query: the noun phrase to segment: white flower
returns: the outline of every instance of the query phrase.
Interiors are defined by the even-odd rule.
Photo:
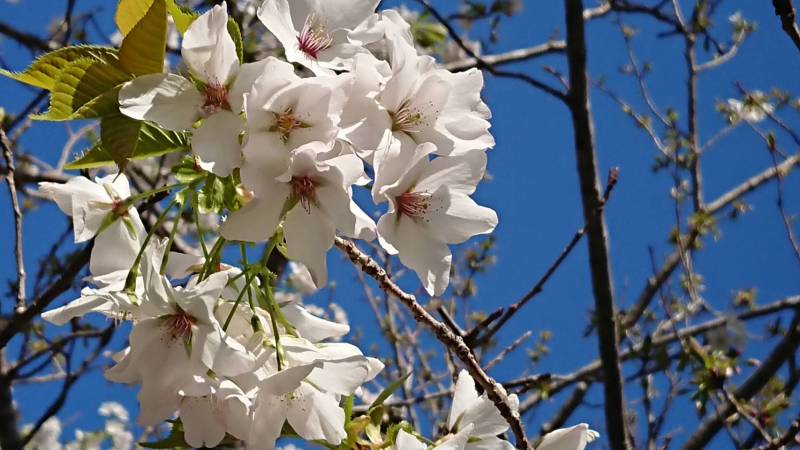
[[[96,178],[94,182],[84,177],[73,177],[64,184],[45,182],[39,183],[39,190],[56,203],[63,212],[73,218],[75,243],[84,242],[94,237],[95,239],[90,259],[90,271],[95,276],[101,276],[120,270],[130,270],[146,233],[137,211],[133,206],[125,208],[125,201],[131,194],[128,181],[124,174],[111,174],[101,178]]]
[[[349,188],[363,175],[363,163],[354,155],[345,155],[325,160],[319,160],[330,148],[319,142],[313,142],[296,150],[291,158],[289,170],[277,178],[271,179],[267,176],[257,180],[253,178],[247,187],[253,190],[255,198],[240,210],[232,214],[220,228],[220,235],[230,240],[258,242],[265,241],[272,236],[280,221],[282,212],[288,208],[284,223],[284,230],[289,258],[301,262],[307,266],[317,287],[323,286],[327,279],[326,253],[332,247],[336,230],[348,236],[363,239],[374,239],[374,222],[351,200]]]
[[[489,131],[490,111],[480,98],[483,81],[481,71],[473,70],[455,73],[439,68],[432,57],[421,55],[400,40],[394,40],[392,54],[392,77],[381,87],[381,77],[370,73],[369,61],[356,58],[354,93],[381,90],[374,98],[377,106],[367,100],[349,101],[343,114],[343,138],[349,141],[360,155],[375,166],[374,194],[382,187],[395,181],[399,171],[408,164],[418,144],[433,143],[439,155],[460,155],[475,150],[485,150],[494,146],[494,140]],[[369,152],[374,152],[385,163],[379,167]],[[352,120],[359,117],[369,117],[363,121]]]
[[[242,183],[249,188],[258,184],[261,179],[278,177],[287,170],[292,151],[306,144],[316,141],[331,144],[337,135],[342,107],[347,97],[351,80],[350,76],[299,79],[292,71],[292,67],[286,63],[275,60],[267,65],[269,70],[257,80],[247,97],[247,132],[243,152],[245,160],[241,168]]]
[[[42,313],[42,318],[58,326],[64,325],[74,318],[83,316],[92,312],[100,313],[111,319],[120,321],[127,319],[132,319],[138,315],[138,305],[132,302],[128,294],[123,291],[128,270],[114,272],[109,275],[115,278],[111,284],[97,288],[84,287],[81,291],[81,296],[63,306]],[[136,293],[140,295],[144,292],[141,277],[137,279]]]
[[[284,422],[288,422],[299,436],[307,440],[323,439],[333,445],[339,444],[346,435],[344,428],[344,411],[339,404],[339,395],[352,395],[361,384],[375,377],[384,365],[371,358],[365,358],[356,347],[346,344],[327,344],[321,347],[316,347],[308,341],[284,336],[281,340],[281,348],[285,356],[284,363],[290,366],[267,377],[261,382],[254,407],[253,426],[247,443],[249,448],[273,448]],[[270,348],[258,359],[272,366],[277,354]]]
[[[223,177],[239,166],[241,158],[239,138],[243,123],[239,115],[243,108],[243,96],[251,87],[255,79],[264,72],[267,60],[240,65],[234,42],[227,30],[228,16],[224,5],[218,5],[193,21],[185,33],[181,51],[184,62],[198,85],[191,80],[176,74],[152,74],[141,76],[125,84],[119,93],[120,111],[131,118],[152,121],[166,129],[178,131],[191,129],[194,123],[202,118],[203,122],[193,134],[192,149],[203,161],[203,168]]]
[[[253,369],[254,359],[238,342],[226,335],[214,314],[215,307],[228,279],[228,273],[220,272],[213,274],[201,282],[184,289],[173,287],[166,278],[158,274],[157,264],[150,262],[142,266],[147,296],[141,307],[142,312],[150,317],[135,323],[130,336],[130,347],[118,364],[107,371],[105,376],[110,380],[123,383],[142,383],[138,397],[141,407],[139,422],[144,425],[154,425],[168,418],[179,406],[180,392],[196,390],[204,385],[206,373],[210,370],[220,376],[234,376]]]
[[[116,402],[102,402],[97,412],[104,417],[113,418],[123,422],[129,422],[129,414],[123,405]]]
[[[762,122],[770,114],[774,113],[774,106],[768,100],[767,96],[759,91],[754,91],[745,97],[744,101],[736,99],[728,99],[727,104],[728,102],[729,121],[736,122],[740,120],[744,120],[748,122],[755,123]]]
[[[179,414],[183,423],[185,440],[193,448],[212,448],[217,446],[223,439],[227,433],[238,439],[247,439],[251,424],[250,414],[251,400],[236,384],[228,380],[212,383],[210,394],[202,396],[185,397],[180,401]]]
[[[258,11],[258,16],[270,32],[274,34],[283,46],[288,61],[302,64],[317,74],[333,74],[332,70],[349,70],[352,59],[355,54],[366,51],[359,42],[351,42],[348,36],[351,30],[355,29],[374,13],[379,0],[265,0]]]
[[[469,439],[465,446],[466,450],[513,450],[513,446],[509,442],[496,437],[508,430],[509,425],[486,394],[479,397],[475,387],[474,379],[463,369],[458,375],[451,407],[447,420],[448,429],[453,433],[462,434],[465,428],[470,427],[467,433]],[[517,411],[519,404],[518,399],[515,393],[507,396],[507,402],[513,411]]]
[[[112,438],[112,450],[130,450],[134,442],[133,434],[126,428],[126,425],[118,421],[110,420],[105,423],[105,432]]]
[[[587,444],[592,442],[599,438],[599,433],[590,429],[587,424],[583,423],[571,427],[555,430],[545,435],[540,443],[535,450],[583,450]]]
[[[484,152],[474,151],[461,156],[441,157],[431,160],[427,157],[434,149],[431,143],[418,146],[413,158],[405,168],[397,182],[380,189],[380,196],[389,201],[389,211],[378,221],[378,232],[382,246],[391,254],[398,254],[402,263],[415,271],[430,295],[441,295],[447,288],[452,257],[448,244],[462,243],[474,235],[490,233],[497,225],[497,216],[493,210],[477,205],[470,197],[485,171],[486,157]]]
[[[61,421],[56,417],[51,417],[45,421],[37,432],[26,446],[26,449],[35,450],[61,450],[62,446],[59,440],[62,430]]]

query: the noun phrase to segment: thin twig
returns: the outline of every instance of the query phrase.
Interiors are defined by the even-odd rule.
[[[15,227],[15,250],[17,269],[17,294],[16,307],[18,312],[24,311],[26,304],[26,274],[23,253],[23,239],[22,214],[19,203],[16,186],[14,156],[11,147],[4,130],[0,127],[0,146],[2,148],[7,170],[6,178],[12,205]]]

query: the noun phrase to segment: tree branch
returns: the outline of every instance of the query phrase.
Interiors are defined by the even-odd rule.
[[[800,51],[800,30],[796,23],[796,13],[791,0],[773,0],[775,15],[779,17],[784,31]]]
[[[507,395],[496,381],[487,375],[461,337],[456,335],[443,323],[434,318],[427,310],[418,303],[414,295],[404,292],[371,257],[360,250],[351,241],[336,237],[335,244],[357,267],[376,281],[381,289],[390,295],[396,298],[408,308],[416,321],[427,326],[446,347],[461,360],[472,377],[483,389],[504,418],[509,424],[516,439],[516,447],[521,450],[526,450],[530,447],[518,413],[512,410],[507,401]]]
[[[615,307],[613,297],[612,279],[608,251],[607,232],[602,209],[602,200],[598,174],[588,88],[587,57],[582,0],[566,0],[567,53],[569,68],[570,90],[568,94],[568,103],[573,120],[576,157],[589,251],[589,260],[595,304],[595,311],[598,333],[598,342],[604,374],[604,405],[607,431],[610,447],[616,450],[623,450],[629,448],[625,423],[625,406],[619,357]]]

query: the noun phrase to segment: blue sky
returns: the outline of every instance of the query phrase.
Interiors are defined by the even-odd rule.
[[[517,81],[487,77],[484,98],[493,111],[493,130],[498,145],[488,155],[492,180],[481,185],[475,199],[497,210],[500,220],[497,235],[497,266],[478,279],[479,294],[470,307],[489,311],[517,300],[541,276],[582,222],[570,120],[567,109],[555,100]],[[673,182],[668,173],[650,171],[657,152],[643,132],[604,94],[591,92],[601,173],[616,165],[621,168],[620,182],[606,211],[610,237],[612,269],[618,306],[627,306],[635,299],[651,271],[648,247],[652,247],[659,262],[671,249],[666,239],[675,222],[672,200],[667,196]],[[754,210],[736,222],[723,224],[720,241],[706,240],[706,249],[696,257],[696,271],[704,276],[705,296],[715,308],[726,310],[736,290],[756,287],[759,302],[767,303],[798,292],[798,264],[791,252],[775,202],[774,183],[747,197]],[[586,249],[582,242],[533,303],[515,317],[499,337],[507,344],[525,331],[553,330],[552,353],[535,367],[529,367],[522,351],[491,373],[502,381],[530,372],[570,372],[597,356],[596,338],[582,336],[592,304]],[[759,30],[747,40],[736,59],[721,69],[704,74],[700,80],[699,121],[701,141],[705,141],[725,125],[715,108],[715,102],[737,96],[736,80],[749,89],[798,89],[800,56],[780,29],[769,2],[726,2],[715,19],[721,30],[728,30],[727,16],[740,6],[745,17],[758,23]],[[679,113],[685,130],[685,79],[681,40],[654,38],[665,27],[643,18],[625,18],[625,23],[642,28],[642,34],[633,43],[639,59],[653,64],[650,86],[655,102],[663,109],[672,105]],[[711,200],[772,163],[762,140],[743,126],[729,135],[703,158],[706,199]],[[593,78],[607,77],[607,86],[630,101],[638,111],[644,111],[633,79],[619,74],[619,67],[628,63],[618,28],[608,19],[588,25],[589,66]],[[561,2],[527,2],[524,12],[501,24],[501,41],[486,48],[487,54],[538,44],[564,28]],[[135,410],[134,390],[106,382],[98,372],[79,382],[60,417],[67,420],[67,436],[73,428],[97,427],[96,409],[101,401],[118,400]],[[354,326],[363,328],[366,342],[377,333],[373,318],[353,280],[353,269],[336,253],[330,253],[331,278],[339,284],[333,298],[345,307]],[[68,223],[52,205],[45,205],[25,217],[26,263],[33,268],[55,235]],[[35,34],[59,12],[60,2],[24,0],[20,4],[0,3],[1,20]],[[25,150],[50,163],[57,161],[65,136],[63,124],[35,123],[22,142]],[[19,388],[19,406],[26,421],[37,417],[59,388],[51,385]],[[0,79],[0,107],[17,112],[34,93],[7,79]],[[0,56],[6,65],[19,70],[30,62],[31,54],[6,39],[0,42]],[[552,56],[543,60],[511,66],[514,71],[526,71],[550,82],[555,81],[542,70],[543,63],[565,73],[564,57]],[[107,36],[113,29],[111,1],[79,1],[78,13],[101,7],[100,24]],[[800,213],[800,177],[792,174],[784,183],[785,203],[790,214]],[[602,408],[586,407],[573,420],[588,423],[603,434]],[[5,238],[0,268],[3,280],[12,278],[15,270],[10,240]],[[668,425],[692,431],[695,417],[687,405],[679,405],[683,420],[675,419]],[[756,326],[748,351],[764,351],[762,328]],[[528,417],[532,433],[553,408],[547,405],[539,413]],[[13,224],[8,213],[3,213],[0,236],[12,236]],[[597,385],[587,399],[596,406],[603,400]],[[790,126],[800,125],[797,111],[783,115]],[[7,194],[0,195],[0,211],[11,211]],[[778,142],[790,153],[797,150],[780,134]],[[455,6],[455,1],[432,2],[445,11]],[[92,28],[91,42],[105,42]],[[635,390],[628,392],[628,400],[635,400],[640,394]],[[124,339],[116,339],[115,349],[123,347]]]

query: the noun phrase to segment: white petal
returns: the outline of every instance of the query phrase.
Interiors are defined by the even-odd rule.
[[[210,327],[203,333],[204,327],[198,327],[199,331],[193,338],[193,351],[202,351],[202,361],[210,369],[221,376],[235,376],[254,369],[255,360],[239,342],[224,333],[221,328],[217,327]]]
[[[437,450],[464,450],[465,447],[469,438],[472,434],[473,425],[469,424],[460,431],[455,435],[449,438],[445,441],[433,447]]]
[[[587,424],[583,423],[571,427],[559,429],[551,432],[545,435],[536,450],[583,450],[587,443],[594,441],[599,436],[597,432],[589,429]]]
[[[177,131],[189,129],[200,116],[200,109],[205,101],[192,82],[185,78],[174,74],[148,74],[134,79],[123,86],[119,94],[120,112],[129,117],[139,120],[147,120],[152,121],[167,129]]]
[[[412,435],[401,429],[398,433],[395,440],[395,446],[396,450],[424,450],[428,447]]]
[[[325,361],[321,368],[316,369],[308,376],[308,380],[318,387],[328,392],[343,395],[352,395],[358,387],[366,381],[370,372],[370,366],[364,356],[352,356],[348,358],[334,361]]]
[[[283,206],[283,202],[275,198],[263,199],[255,198],[242,208],[229,216],[219,229],[220,233],[225,239],[250,242],[265,242],[275,233]]]
[[[295,431],[306,440],[325,439],[329,444],[338,445],[346,436],[344,425],[344,413],[335,396],[323,393],[305,383],[295,391],[287,412],[287,420]]]
[[[241,149],[239,142],[239,135],[243,129],[244,123],[240,116],[229,111],[222,110],[204,119],[199,128],[194,131],[192,139],[192,151],[201,158],[203,162],[209,163],[209,170],[219,177],[227,177],[236,168],[240,166],[242,158]]]
[[[433,195],[448,199],[441,209],[426,215],[429,228],[441,241],[451,244],[461,243],[476,235],[491,233],[497,225],[498,221],[497,215],[493,210],[479,205],[467,195],[459,193],[446,193],[450,190],[447,186],[443,186]]]
[[[72,200],[73,196],[90,198],[96,201],[102,201],[107,200],[107,195],[100,185],[93,182],[85,177],[80,176],[71,178],[65,183],[39,182],[39,191],[48,198],[56,203],[63,213],[72,216],[73,210]]]
[[[450,270],[452,255],[446,244],[434,238],[429,230],[403,215],[391,214],[386,214],[378,221],[378,231],[381,238],[387,242],[399,252],[399,258],[404,265],[414,270],[428,293],[435,296],[441,295],[446,289],[449,283]]]
[[[485,436],[480,438],[471,438],[465,446],[465,450],[514,450],[515,448],[508,440],[501,439],[496,436]]]
[[[141,247],[141,243],[147,233],[134,208],[128,217],[116,220],[95,238],[94,245],[90,259],[90,272],[96,277],[122,270],[130,270]],[[132,236],[130,231],[125,224],[126,219],[135,231],[136,237]]]
[[[282,396],[290,393],[299,388],[302,382],[315,368],[321,365],[318,363],[299,366],[291,367],[276,373],[265,379],[261,385],[261,392],[268,395],[275,396]]]
[[[322,319],[311,314],[304,308],[296,304],[289,304],[282,307],[282,311],[287,320],[295,327],[300,334],[300,336],[313,342],[319,342],[334,337],[340,337],[346,335],[350,329],[348,325],[341,324]]]
[[[250,428],[249,436],[246,440],[246,446],[248,450],[254,450],[275,449],[275,442],[281,434],[281,430],[286,419],[286,410],[282,402],[282,398],[269,395],[262,394],[257,401],[255,410],[253,416],[253,422]]]
[[[243,149],[244,161],[240,170],[242,182],[246,188],[251,190],[259,197],[264,198],[268,196],[272,196],[275,189],[274,179],[288,170],[291,152],[281,140],[279,134],[274,132],[264,132],[260,131],[248,133]]]
[[[288,213],[285,222],[285,232],[287,251],[289,258],[303,263],[307,266],[317,287],[323,287],[327,280],[327,267],[326,258],[327,252],[333,245],[336,229],[331,220],[314,205],[310,205],[308,212],[299,203]]]
[[[234,42],[227,30],[228,17],[225,5],[217,5],[193,21],[185,33],[181,53],[184,61],[191,71],[205,83],[225,85],[235,76],[239,63]]]
[[[42,318],[47,321],[56,325],[61,326],[65,324],[75,317],[81,317],[88,313],[92,312],[109,311],[113,304],[110,300],[110,296],[106,295],[95,295],[91,289],[85,288],[82,292],[81,297],[68,303],[67,305],[48,311],[42,313]]]
[[[459,373],[456,383],[451,406],[448,418],[448,429],[452,431],[464,412],[473,404],[477,401],[478,395],[474,381],[467,371],[462,369]],[[461,422],[462,425],[467,425],[467,422]]]
[[[185,440],[192,448],[212,448],[218,445],[225,436],[225,428],[215,413],[213,401],[211,397],[189,397],[182,400],[180,411],[180,416],[183,426]]]
[[[448,157],[439,157],[431,161],[420,175],[416,185],[417,190],[433,192],[443,185],[447,185],[451,191],[458,192],[469,195],[473,193],[477,185],[483,178],[485,173],[487,160],[486,153],[482,151],[474,151],[463,155]]]
[[[244,95],[252,89],[257,79],[262,75],[272,70],[276,60],[273,58],[266,58],[255,62],[242,64],[239,68],[236,78],[229,90],[228,99],[231,109],[235,113],[240,113],[244,108]],[[288,69],[294,71],[290,65]]]

